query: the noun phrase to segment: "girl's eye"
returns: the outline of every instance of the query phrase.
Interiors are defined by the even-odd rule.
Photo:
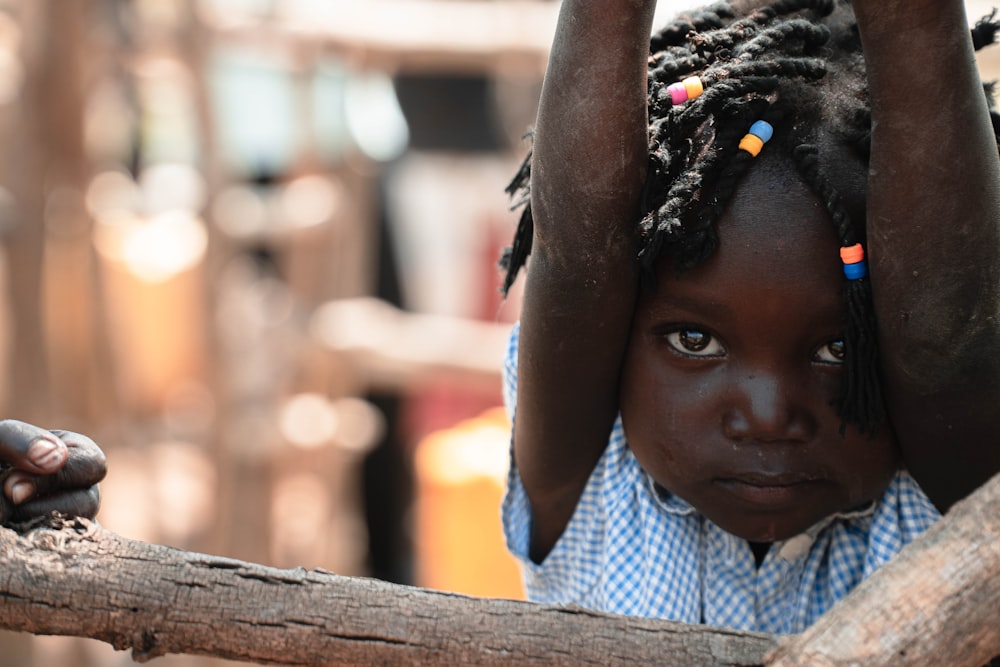
[[[678,352],[685,355],[709,357],[714,356],[720,356],[726,352],[721,344],[713,338],[712,334],[696,329],[683,329],[676,331],[670,332],[665,335],[668,344]]]
[[[837,339],[826,344],[820,347],[814,355],[814,361],[832,364],[843,364],[846,352],[845,342],[841,339]]]

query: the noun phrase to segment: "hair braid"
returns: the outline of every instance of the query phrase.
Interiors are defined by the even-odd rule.
[[[982,17],[974,26],[971,31],[974,49],[977,51],[986,46],[994,43],[1000,23],[993,21],[998,11],[994,8],[989,15]]]
[[[871,285],[867,278],[845,281],[844,295],[847,306],[847,319],[845,338],[844,380],[839,394],[834,401],[842,418],[841,433],[850,422],[857,424],[860,430],[874,435],[884,416],[884,408],[878,371],[878,351]],[[818,147],[812,144],[803,144],[794,148],[793,155],[799,171],[813,191],[824,203],[830,214],[842,247],[850,247],[858,242],[856,229],[839,194],[830,185],[821,172]]]
[[[730,6],[724,2],[720,2],[704,8],[699,13],[692,16],[682,16],[665,27],[652,37],[650,43],[650,51],[654,53],[665,50],[669,47],[683,45],[690,32],[700,32],[724,27],[726,21],[733,19],[733,12]]]
[[[518,272],[525,264],[532,248],[533,236],[533,220],[531,210],[529,189],[531,160],[530,150],[515,175],[504,191],[511,197],[518,196],[511,209],[523,208],[511,247],[504,250],[499,262],[501,268],[505,270],[505,274],[502,289],[504,295],[508,294]],[[525,136],[532,136],[530,132]]]

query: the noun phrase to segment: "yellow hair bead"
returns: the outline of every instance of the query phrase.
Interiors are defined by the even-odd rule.
[[[683,79],[682,83],[687,94],[688,100],[693,100],[702,94],[704,90],[703,84],[699,77],[694,76]]]
[[[744,150],[749,153],[754,157],[758,155],[763,147],[764,141],[758,136],[751,134],[746,134],[739,144],[739,149]]]

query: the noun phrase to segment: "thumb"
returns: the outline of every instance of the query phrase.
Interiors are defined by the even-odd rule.
[[[39,474],[50,474],[59,470],[68,460],[69,453],[65,443],[51,432],[21,421],[7,419],[0,421],[0,463],[6,463],[16,468]]]

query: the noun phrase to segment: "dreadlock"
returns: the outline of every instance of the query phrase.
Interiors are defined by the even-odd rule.
[[[751,123],[762,118],[775,127],[771,150],[781,151],[792,159],[804,181],[825,205],[844,249],[864,240],[864,214],[852,214],[831,182],[828,152],[820,149],[821,141],[834,141],[867,166],[870,154],[871,116],[861,43],[848,0],[777,0],[769,4],[740,11],[724,1],[675,20],[652,37],[648,69],[649,159],[638,227],[640,265],[644,284],[652,282],[656,263],[665,253],[679,272],[697,266],[712,254],[718,243],[715,224],[754,157],[737,146]],[[845,428],[848,422],[873,435],[884,417],[870,281],[864,278],[844,282],[848,316],[845,338],[844,382],[835,402]],[[500,263],[506,274],[502,289],[506,295],[531,251],[533,227],[528,187],[531,163],[530,152],[506,191],[523,210],[511,248],[505,251]],[[667,86],[689,76],[698,76],[705,92],[682,105],[673,105]],[[994,42],[1000,24],[993,13],[978,22],[971,32],[976,50]],[[992,122],[1000,136],[1000,117],[990,107]],[[984,86],[989,97],[993,87]]]

